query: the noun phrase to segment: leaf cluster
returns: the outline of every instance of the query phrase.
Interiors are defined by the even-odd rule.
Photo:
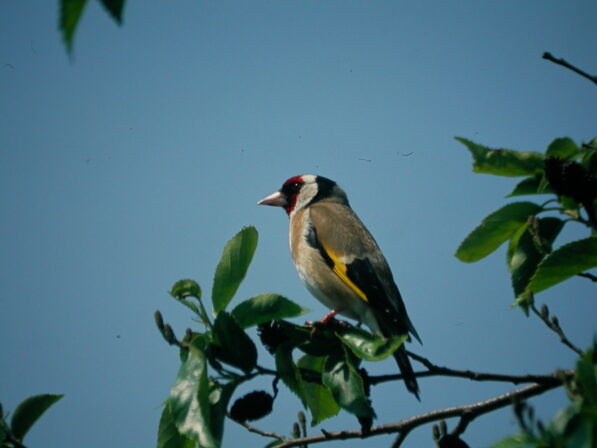
[[[406,337],[382,338],[343,322],[332,321],[332,325],[321,326],[316,324],[300,326],[283,319],[304,315],[308,310],[277,294],[261,294],[243,301],[229,310],[230,303],[246,274],[257,245],[257,231],[252,227],[245,227],[226,244],[214,275],[211,298],[212,313],[207,313],[200,286],[193,280],[182,280],[175,283],[171,291],[172,297],[192,311],[204,331],[188,329],[181,341],[177,339],[171,327],[164,323],[161,313],[156,312],[155,319],[158,328],[167,342],[179,346],[181,363],[176,380],[165,403],[160,422],[158,436],[158,448],[191,447],[217,447],[221,445],[226,415],[240,422],[261,418],[271,411],[277,392],[276,385],[279,379],[296,395],[311,415],[311,424],[315,425],[335,415],[342,409],[356,416],[364,430],[370,428],[375,415],[369,396],[369,386],[365,370],[360,367],[362,360],[377,361],[386,358],[401,346]],[[228,412],[229,403],[237,386],[260,375],[275,375],[273,396],[263,391],[255,391],[237,400]],[[255,344],[246,331],[257,326],[262,343],[273,356],[275,370],[263,368],[258,363],[258,352]]]
[[[456,257],[465,262],[476,262],[492,253],[507,241],[506,261],[509,269],[516,302],[526,313],[533,302],[534,295],[586,270],[597,267],[597,217],[594,212],[597,202],[597,137],[588,144],[579,146],[569,138],[558,138],[551,143],[544,153],[515,151],[507,149],[492,149],[463,138],[457,138],[472,154],[474,172],[510,177],[524,177],[507,197],[550,195],[550,198],[541,203],[526,201],[511,202],[490,214],[467,236],[456,251]],[[556,239],[566,224],[571,222],[579,223],[589,228],[591,236],[554,248]]]

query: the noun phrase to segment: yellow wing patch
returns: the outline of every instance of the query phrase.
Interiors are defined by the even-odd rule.
[[[324,247],[325,252],[333,262],[333,270],[340,279],[364,301],[368,303],[367,297],[363,291],[347,276],[347,266],[341,262],[336,254],[330,250]]]

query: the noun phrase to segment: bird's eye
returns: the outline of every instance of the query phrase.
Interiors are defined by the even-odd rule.
[[[290,185],[291,189],[292,192],[295,193],[299,191],[301,187],[301,184],[299,182],[295,181]]]

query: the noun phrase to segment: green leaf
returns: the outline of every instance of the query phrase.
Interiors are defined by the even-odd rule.
[[[548,147],[546,152],[546,156],[553,156],[562,159],[574,160],[581,152],[581,150],[571,138],[565,137],[563,138],[558,138],[552,141]]]
[[[483,173],[511,177],[515,177],[533,175],[541,172],[543,168],[544,155],[536,152],[522,152],[505,149],[501,149],[495,150],[475,143],[465,138],[456,137],[456,140],[464,144],[471,153],[473,157],[473,171],[477,173]]]
[[[176,282],[173,286],[170,293],[173,297],[179,300],[183,299],[190,296],[195,298],[200,299],[202,294],[201,289],[198,283],[193,280],[189,279],[184,279]]]
[[[55,403],[61,399],[64,395],[43,394],[31,396],[19,404],[12,417],[11,424],[11,429],[14,436],[20,440],[22,440],[33,424]]]
[[[232,310],[231,314],[242,328],[246,328],[274,320],[278,320],[300,316],[310,311],[285,298],[285,297],[275,294],[261,294],[250,299],[243,301]]]
[[[475,262],[485,257],[497,249],[500,245],[511,237],[521,226],[525,224],[529,216],[532,216],[540,212],[542,208],[536,204],[529,202],[515,202],[507,205],[492,213],[485,218],[478,227],[471,232],[460,245],[455,255],[459,259],[464,262]]]
[[[519,182],[511,193],[505,197],[512,197],[524,195],[545,194],[553,193],[552,192],[547,182],[543,182],[543,176],[539,175],[528,177]]]
[[[292,353],[295,347],[289,343],[283,343],[276,349],[275,358],[276,371],[278,375],[289,389],[301,400],[302,404],[306,407],[306,401],[304,396],[303,383],[299,370],[295,364],[293,358]]]
[[[200,301],[202,293],[199,284],[194,281],[189,279],[179,281],[174,284],[170,292],[171,296],[191,310],[199,316],[203,317],[201,311],[197,305],[191,301],[186,299],[188,297],[192,297]]]
[[[73,42],[74,34],[84,8],[88,0],[61,0],[61,5],[60,22],[59,26],[68,54],[72,53]]]
[[[257,360],[257,351],[253,342],[245,332],[238,324],[231,315],[224,311],[218,314],[214,323],[213,332],[213,344],[212,348],[217,358],[221,361],[241,369],[246,373],[250,372],[255,368]]]
[[[221,445],[224,429],[224,425],[228,404],[236,387],[240,384],[241,380],[234,380],[222,385],[210,378],[209,384],[210,394],[209,393],[211,408],[211,431],[219,446]]]
[[[537,219],[536,225],[530,227],[527,225],[521,226],[523,233],[516,232],[510,241],[509,249],[507,255],[507,260],[509,269],[512,275],[512,284],[515,296],[518,296],[525,291],[531,278],[536,271],[537,267],[546,254],[550,252],[553,242],[564,226],[564,222],[560,219],[552,217]]]
[[[257,231],[254,227],[250,226],[244,228],[231,239],[226,245],[224,249],[219,263],[216,269],[215,274],[212,291],[212,296],[214,315],[225,309],[237,290],[245,276],[257,245],[258,237]]]
[[[597,147],[597,137],[588,144],[593,147],[589,149],[584,149],[584,153],[580,163],[590,172],[595,176],[597,175],[597,149],[593,149]]]
[[[122,24],[122,13],[125,1],[126,0],[100,0],[103,5],[112,17],[119,25]]]
[[[175,424],[171,409],[170,403],[167,401],[162,412],[159,424],[157,448],[194,448],[196,444],[192,439],[180,434]]]
[[[207,369],[204,354],[197,350],[191,350],[187,359],[180,367],[175,384],[171,390],[167,404],[170,408],[173,421],[180,434],[191,438],[203,448],[215,448],[219,446],[210,429],[210,416],[209,388],[207,376]]]
[[[584,405],[597,407],[597,365],[593,361],[593,352],[589,350],[577,363],[576,378],[581,387],[582,395],[585,401]]]
[[[375,418],[375,413],[367,396],[366,395],[363,380],[356,367],[352,361],[349,353],[342,354],[334,353],[327,357],[322,376],[322,382],[331,392],[336,402],[344,409],[350,413],[360,418]]]
[[[378,335],[374,335],[364,330],[354,327],[347,327],[337,331],[338,338],[359,358],[369,361],[378,361],[386,358],[391,355],[408,339],[408,335],[398,336],[393,336],[387,339]]]
[[[540,264],[535,274],[530,281],[529,288],[535,293],[542,291],[573,276],[593,268],[597,267],[597,236],[575,241],[560,247],[544,259]]]
[[[531,435],[527,433],[521,433],[508,437],[490,446],[490,448],[536,448],[536,438]]]
[[[306,404],[312,416],[311,422],[311,426],[315,426],[323,421],[336,415],[339,411],[340,407],[334,399],[330,390],[326,388],[321,384],[309,381],[302,381],[302,389]],[[323,371],[326,357],[317,357],[306,355],[298,360],[298,368],[311,371],[317,374],[321,375]]]

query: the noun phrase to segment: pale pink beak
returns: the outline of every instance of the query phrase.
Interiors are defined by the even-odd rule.
[[[268,205],[273,206],[284,207],[288,205],[287,201],[285,197],[281,192],[278,191],[264,198],[257,203],[259,205]]]

